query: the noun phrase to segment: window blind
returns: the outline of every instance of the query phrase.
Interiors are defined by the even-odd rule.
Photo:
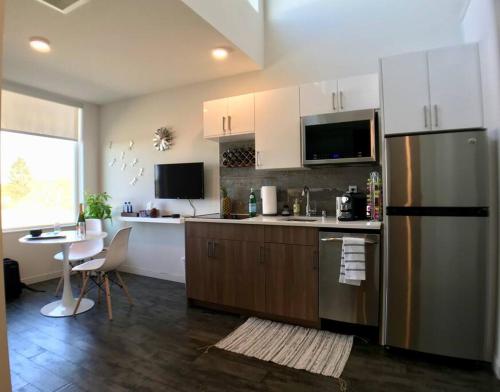
[[[74,140],[78,140],[79,118],[79,108],[10,91],[2,90],[1,97],[1,129],[50,136]]]

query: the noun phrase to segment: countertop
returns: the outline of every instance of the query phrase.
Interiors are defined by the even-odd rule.
[[[308,217],[302,216],[298,217],[270,216],[259,216],[251,218],[241,219],[223,219],[214,216],[185,217],[185,222],[225,223],[238,224],[249,224],[272,225],[289,226],[310,227],[344,229],[371,230],[380,230],[382,226],[382,222],[363,221],[338,221],[336,217],[329,217],[325,218],[319,217]],[[298,219],[302,219],[302,221],[291,221],[286,219]]]

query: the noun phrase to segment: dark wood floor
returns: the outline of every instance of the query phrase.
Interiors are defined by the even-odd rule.
[[[117,287],[113,288],[114,321],[108,322],[104,304],[99,305],[90,311],[75,318],[52,319],[41,316],[38,309],[52,299],[56,280],[33,285],[47,293],[23,292],[22,298],[8,304],[8,325],[12,379],[14,391],[91,391],[95,392],[114,391],[340,391],[339,380],[288,368],[211,348],[207,353],[204,348],[215,343],[243,322],[240,317],[200,309],[187,307],[183,285],[166,281],[131,275],[125,276],[137,304],[131,309]],[[500,391],[500,383],[494,379],[488,364],[472,362],[444,363],[398,352],[389,352],[380,347],[357,339],[350,358],[342,376],[348,391]],[[95,297],[95,291],[88,296]]]

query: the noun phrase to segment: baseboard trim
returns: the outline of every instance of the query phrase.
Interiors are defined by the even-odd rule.
[[[493,370],[495,375],[497,379],[500,379],[500,357],[497,355],[495,355],[493,363]]]
[[[45,281],[61,277],[62,275],[62,271],[56,271],[58,272],[54,272],[37,275],[29,277],[24,277],[20,280],[24,283],[28,285]]]
[[[155,278],[182,283],[185,283],[185,275],[178,275],[162,272],[148,270],[131,266],[124,265],[119,268],[120,271],[143,276]]]

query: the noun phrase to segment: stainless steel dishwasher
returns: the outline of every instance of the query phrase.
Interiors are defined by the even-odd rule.
[[[380,274],[380,234],[328,232],[321,231],[319,237],[319,253],[320,257],[319,270],[319,316],[323,319],[374,326],[378,326],[379,320]],[[366,264],[366,280],[361,282],[360,286],[356,286],[339,283],[342,243],[344,236],[348,237],[365,238]]]

